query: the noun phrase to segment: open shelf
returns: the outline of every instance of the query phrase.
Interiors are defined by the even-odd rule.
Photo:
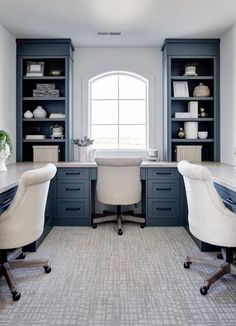
[[[53,39],[53,41],[42,39],[17,39],[17,132],[17,161],[33,161],[34,157],[34,145],[41,146],[41,150],[51,149],[50,146],[58,146],[58,157],[60,161],[69,161],[73,160],[73,134],[72,129],[73,125],[72,116],[72,89],[73,53],[74,49],[70,39]],[[42,107],[46,112],[45,118],[25,118],[24,115],[27,111],[34,112],[38,107]],[[52,139],[53,128],[61,127],[64,138],[58,138]],[[45,139],[26,139],[26,135],[44,135]],[[50,118],[50,114],[63,114],[63,117]],[[34,65],[40,72],[40,76],[34,75]],[[54,75],[56,71],[60,74]],[[26,75],[31,73],[33,75]],[[51,148],[52,152],[54,147]]]
[[[164,159],[168,161],[173,161],[182,156],[191,159],[195,154],[204,161],[218,161],[220,157],[219,140],[219,131],[220,127],[219,118],[219,105],[220,101],[219,96],[219,73],[220,69],[219,64],[219,39],[166,39],[162,47],[163,55],[164,92],[165,96],[164,103]],[[191,136],[190,130],[197,139],[178,138],[180,129],[184,131],[185,137]],[[199,132],[204,132],[208,132],[208,138],[204,139],[197,138]],[[197,73],[194,75],[185,75],[189,66],[193,66],[192,73]],[[195,118],[176,118],[176,116],[191,116]],[[197,94],[204,94],[210,96],[193,96]],[[199,86],[204,86],[201,93]],[[176,97],[173,95],[179,95],[182,97]],[[192,113],[184,115],[189,112]]]
[[[60,121],[58,122],[62,121],[65,121],[65,118],[23,118],[23,121],[26,122],[47,122]]]

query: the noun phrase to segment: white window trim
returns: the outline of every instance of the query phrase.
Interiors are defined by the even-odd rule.
[[[145,142],[146,148],[140,149],[119,149],[121,148],[115,149],[98,149],[98,151],[109,151],[109,152],[113,151],[136,152],[136,151],[140,152],[147,151],[149,147],[149,136],[148,138],[149,132],[149,83],[148,79],[136,73],[135,73],[128,71],[109,71],[95,76],[88,81],[88,135],[91,136],[91,125],[92,127],[91,118],[92,111],[91,104],[91,91],[92,83],[97,80],[103,77],[115,75],[124,75],[136,77],[138,79],[142,80],[145,84],[145,126],[146,130],[145,135]],[[117,100],[119,106],[119,99],[120,101],[119,97]],[[139,124],[135,124],[133,125],[137,125]]]
[[[149,148],[158,148],[158,138],[160,138],[162,132],[162,128],[159,129],[155,126],[159,125],[162,126],[162,115],[157,115],[157,110],[155,110],[155,99],[156,83],[155,79],[152,74],[139,68],[139,67],[127,65],[107,65],[94,70],[89,73],[82,78],[82,90],[81,107],[82,109],[80,113],[81,121],[79,122],[80,126],[80,134],[76,137],[80,137],[85,135],[89,135],[89,105],[88,101],[89,95],[89,80],[96,76],[107,73],[111,71],[124,71],[131,72],[140,76],[148,80],[148,99],[149,107],[148,118],[149,116],[148,136],[147,141]],[[98,153],[105,156],[118,155],[133,156],[137,155],[141,155],[145,156],[148,152],[145,150],[98,150]],[[157,117],[158,117],[160,123],[157,123]]]

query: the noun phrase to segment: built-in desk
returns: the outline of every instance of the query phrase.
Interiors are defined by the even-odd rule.
[[[59,162],[56,164],[58,169],[56,177],[51,183],[46,210],[45,219],[45,231],[43,237],[30,250],[36,250],[37,246],[53,225],[64,225],[91,226],[91,217],[94,212],[96,172],[96,162]],[[185,226],[187,229],[187,210],[184,186],[182,178],[178,171],[176,162],[143,162],[141,166],[141,177],[143,188],[142,212],[146,217],[146,226]],[[210,169],[213,176],[216,188],[229,208],[236,211],[236,170],[232,166],[220,163],[200,163]],[[41,163],[16,163],[8,165],[8,171],[4,172],[0,172],[0,212],[7,207],[14,196],[19,179],[22,173],[27,170],[37,168],[45,165]],[[203,251],[210,249],[202,243],[197,243]]]

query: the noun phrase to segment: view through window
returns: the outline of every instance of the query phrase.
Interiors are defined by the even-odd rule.
[[[89,99],[90,109],[90,137],[94,139],[97,149],[146,149],[147,145],[147,91],[148,81],[141,76],[125,72],[113,72],[98,76],[90,80],[90,95]]]

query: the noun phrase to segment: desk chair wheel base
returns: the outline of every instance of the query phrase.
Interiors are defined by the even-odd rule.
[[[122,229],[118,229],[118,235],[122,235],[123,233]]]
[[[25,259],[26,256],[25,253],[21,252],[20,255],[15,259]]]
[[[206,295],[208,291],[209,287],[210,286],[204,286],[200,287],[200,292],[202,295]]]
[[[15,291],[13,292],[12,293],[12,297],[13,301],[18,301],[20,299],[21,295],[19,292]]]
[[[141,223],[140,226],[140,228],[144,228],[145,227],[145,223]]]
[[[93,229],[96,229],[97,228],[97,224],[95,223],[93,223],[92,226]]]
[[[193,263],[189,261],[185,261],[183,266],[184,266],[185,269],[189,269],[191,264]]]
[[[46,274],[49,274],[51,271],[51,267],[49,266],[43,266],[44,269]]]
[[[217,259],[219,259],[223,260],[224,258],[221,252],[220,251],[217,255]]]

